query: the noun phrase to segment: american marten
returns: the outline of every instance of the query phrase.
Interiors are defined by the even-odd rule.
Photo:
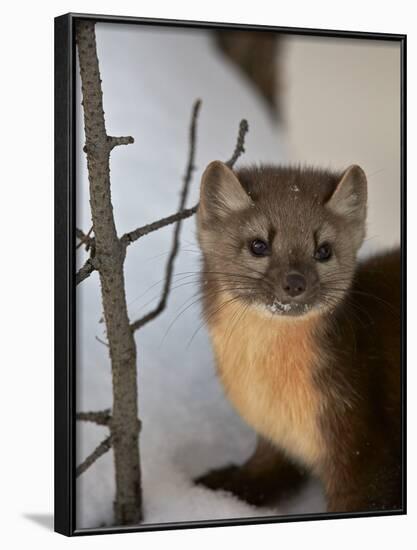
[[[229,465],[206,474],[195,481],[210,488],[227,490],[253,504],[270,504],[287,495],[311,474],[323,480],[328,512],[358,512],[402,509],[401,402],[400,252],[396,249],[361,262],[356,257],[365,235],[367,203],[367,180],[363,170],[356,164],[339,173],[314,168],[262,166],[248,167],[234,171],[219,161],[213,161],[202,176],[198,222],[198,237],[203,257],[201,275],[204,315],[210,334],[219,376],[229,399],[242,417],[259,434],[259,443],[253,456],[243,465]]]

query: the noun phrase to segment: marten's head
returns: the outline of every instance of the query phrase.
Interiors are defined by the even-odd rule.
[[[198,221],[198,236],[204,259],[203,279],[214,296],[223,291],[248,305],[273,314],[295,316],[332,309],[342,300],[352,281],[358,252],[365,235],[367,192],[366,176],[361,168],[355,164],[340,174],[312,168],[264,166],[244,168],[234,172],[222,162],[213,161],[206,169],[202,177]]]

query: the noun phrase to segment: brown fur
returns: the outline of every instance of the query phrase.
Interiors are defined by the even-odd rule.
[[[371,258],[359,267],[350,295],[335,313],[332,326],[327,329],[326,338],[332,337],[327,345],[332,347],[333,359],[322,367],[316,376],[316,382],[321,391],[328,394],[326,406],[320,419],[320,428],[326,440],[327,456],[322,467],[322,477],[328,497],[329,511],[356,511],[398,509],[402,508],[401,435],[401,382],[400,255],[398,250]],[[342,394],[350,400],[349,406],[344,406],[337,394]],[[337,388],[337,392],[329,393],[328,388]]]
[[[395,252],[370,259],[359,267],[350,298],[327,321],[314,314],[305,318],[274,319],[262,312],[232,304],[221,307],[219,302],[228,298],[218,298],[219,314],[210,316],[209,325],[220,376],[228,396],[241,415],[261,436],[275,445],[266,445],[263,438],[255,454],[240,468],[230,467],[212,472],[198,480],[212,488],[226,488],[252,503],[261,504],[286,495],[291,488],[289,480],[296,486],[305,478],[304,469],[316,474],[323,480],[328,502],[328,511],[337,512],[398,509],[402,507],[401,474],[400,372],[399,254]]]
[[[216,232],[204,227],[211,206],[205,199],[200,217],[200,240],[204,251],[203,279],[205,315],[213,343],[219,375],[229,398],[241,415],[260,434],[260,443],[254,455],[242,467],[230,466],[207,474],[197,481],[214,489],[225,488],[253,503],[260,504],[284,495],[303,480],[307,471],[319,476],[324,484],[329,512],[341,512],[398,509],[402,507],[401,456],[400,313],[400,257],[398,251],[382,254],[351,268],[351,262],[363,237],[363,207],[355,226],[352,218],[351,236],[341,238],[339,261],[339,281],[337,301],[332,308],[314,308],[304,315],[276,315],[246,293],[248,285],[243,265],[238,256],[219,273],[222,262],[214,247]],[[249,208],[229,174],[231,184],[217,195],[235,205]],[[326,221],[317,208],[316,218],[336,235],[345,228],[339,219]],[[345,208],[348,217],[356,206],[348,197],[337,203],[337,208]],[[286,231],[296,239],[301,220],[296,219],[293,228],[289,217]],[[253,183],[258,174],[246,171],[243,180]],[[241,269],[231,286],[230,273]],[[216,206],[220,216],[223,203]],[[273,170],[266,173],[272,182]],[[335,176],[333,186],[340,189]],[[331,183],[326,183],[326,197]],[[229,238],[234,239],[231,225]],[[343,264],[343,255],[350,260]],[[214,271],[211,259],[216,263]]]

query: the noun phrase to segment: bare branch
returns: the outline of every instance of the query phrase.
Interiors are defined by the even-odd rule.
[[[84,244],[84,241],[86,237],[86,233],[79,228],[77,226],[76,231],[76,236],[81,242],[77,245],[77,249],[80,245]]]
[[[157,317],[165,309],[171,285],[174,261],[178,252],[179,238],[179,234],[181,226],[181,221],[197,212],[198,204],[186,211],[182,208],[185,204],[192,173],[194,169],[193,163],[195,146],[195,135],[196,119],[198,114],[199,102],[195,103],[190,130],[190,148],[189,157],[180,204],[179,212],[173,215],[137,229],[130,233],[125,234],[121,240],[127,244],[147,234],[171,223],[177,223],[174,232],[173,245],[166,266],[165,281],[161,297],[157,306],[141,318],[131,324],[132,331],[136,331]],[[244,140],[249,128],[247,121],[244,118],[240,123],[237,141],[234,152],[230,160],[226,163],[231,169],[244,151]],[[182,215],[186,212],[186,216]]]
[[[148,234],[164,227],[171,224],[190,217],[196,213],[198,206],[198,204],[193,207],[188,209],[183,210],[174,214],[151,223],[138,228],[130,232],[125,234],[121,237],[121,241],[127,245]]]
[[[96,335],[95,338],[97,341],[108,348],[109,348],[109,346],[108,342],[105,342],[105,341],[101,339]],[[104,320],[102,317],[99,321],[99,322],[103,322]]]
[[[124,145],[133,144],[135,139],[131,136],[123,136],[119,137],[111,136],[107,136],[107,142],[108,140],[110,146],[110,150],[117,146]]]
[[[93,259],[90,257],[85,263],[78,271],[76,274],[76,285],[80,284],[82,281],[89,277],[94,270],[96,270],[96,268],[93,262]]]
[[[233,168],[236,162],[241,155],[241,154],[245,152],[244,145],[245,138],[248,131],[249,127],[248,123],[246,119],[242,119],[240,123],[237,141],[234,152],[231,158],[225,163],[229,168]]]
[[[120,239],[123,245],[126,247],[140,238],[171,224],[179,222],[194,215],[198,209],[198,204],[188,209],[182,208],[176,213],[146,225],[140,227],[130,232],[124,234]],[[248,122],[244,119],[242,119],[239,126],[239,130],[236,145],[232,157],[225,163],[232,168],[244,151],[244,143],[246,135],[249,129]],[[143,317],[143,323],[136,327],[137,320],[132,326],[133,330],[136,330],[154,318],[162,312],[166,304],[166,299],[163,303],[163,294],[161,300],[154,312],[149,313]],[[76,278],[77,285],[90,275],[95,268],[90,258],[83,267],[78,272]],[[188,162],[186,174],[184,177],[184,185],[182,193],[183,195],[187,179],[187,175],[190,180],[194,166]],[[94,238],[89,237],[90,246],[94,247]],[[193,109],[192,127],[195,122]],[[190,155],[194,155],[194,150],[190,148]],[[189,181],[188,180],[186,191],[187,197]],[[81,235],[80,230],[77,229],[77,235]],[[199,107],[197,107],[197,113],[195,116],[197,117]],[[167,266],[171,262],[169,257]],[[196,109],[197,101],[194,107]],[[194,134],[195,132],[195,123],[194,125]],[[117,139],[125,139],[123,138],[114,138]]]
[[[76,468],[76,477],[79,477],[83,473],[97,460],[111,448],[112,444],[112,437],[110,436],[102,441],[90,455]]]
[[[165,280],[161,297],[158,304],[155,309],[148,313],[144,316],[131,324],[132,331],[137,330],[155,318],[165,309],[171,285],[175,259],[177,255],[179,247],[179,239],[182,222],[182,217],[176,221],[174,230],[171,250],[166,264],[165,273]],[[193,107],[190,127],[189,140],[189,152],[186,170],[183,180],[183,185],[180,198],[179,208],[179,212],[183,211],[185,206],[188,194],[193,172],[195,168],[194,164],[195,154],[196,128],[197,120],[201,104],[201,100],[197,100]]]
[[[81,241],[77,244],[76,249],[80,248],[81,246],[85,244],[86,251],[87,251],[93,246],[94,242],[94,238],[90,237],[93,230],[93,226],[92,225],[86,235],[81,229],[77,228],[76,229],[76,236]]]
[[[93,422],[99,425],[103,425],[108,426],[111,420],[110,408],[102,411],[80,412],[76,413],[76,420],[83,421]]]
[[[198,211],[198,203],[191,208],[182,210],[176,213],[146,225],[140,227],[130,232],[124,234],[121,238],[122,243],[126,246],[134,242],[138,239],[152,232],[174,223],[192,216]],[[233,155],[226,163],[231,169],[244,151],[244,143],[245,137],[249,129],[248,122],[243,118],[240,123],[236,146]]]
[[[104,116],[102,90],[94,21],[78,20],[75,25],[81,81],[85,137],[90,196],[91,219],[94,227],[95,249],[94,258],[90,257],[90,262],[99,272],[102,303],[111,358],[112,380],[112,419],[110,427],[114,461],[116,492],[114,503],[115,523],[121,525],[138,524],[143,518],[139,446],[136,347],[129,320],[127,309],[124,274],[124,248],[117,234],[111,195],[110,164],[110,154],[113,146],[131,143],[133,138],[115,138],[107,135]],[[78,475],[111,446],[109,438],[100,445],[84,464],[79,467]],[[86,272],[92,272],[87,263]]]
[[[94,264],[95,248],[95,241],[94,237],[90,237],[93,230],[93,226],[92,225],[86,235],[80,228],[76,228],[76,235],[80,241],[76,247],[76,249],[80,248],[84,244],[86,251],[90,250],[90,258],[86,260],[85,264],[80,268],[76,275],[76,286],[80,283],[90,275],[96,268]]]

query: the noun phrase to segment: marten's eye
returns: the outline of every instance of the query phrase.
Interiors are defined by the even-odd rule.
[[[256,240],[252,240],[249,244],[249,248],[252,254],[259,257],[269,255],[269,248],[268,243],[260,239],[254,239]]]
[[[317,248],[315,252],[314,257],[317,261],[324,262],[330,259],[332,255],[332,249],[330,244],[326,242],[322,244]]]

